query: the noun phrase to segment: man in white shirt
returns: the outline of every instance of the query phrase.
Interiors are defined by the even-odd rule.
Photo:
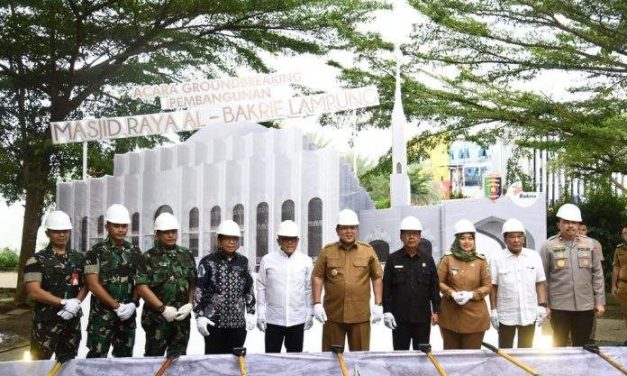
[[[492,289],[490,295],[492,325],[499,331],[499,348],[512,348],[514,336],[518,333],[518,348],[528,348],[532,346],[535,329],[535,325],[540,326],[549,313],[544,282],[546,280],[543,266],[540,256],[536,251],[522,247],[525,243],[525,229],[521,222],[512,218],[505,222],[502,229],[502,234],[507,247],[495,256],[491,261],[491,267]]]
[[[302,352],[303,347],[304,331],[310,329],[313,323],[311,301],[311,282],[313,265],[311,259],[302,253],[296,251],[299,240],[299,228],[295,222],[288,220],[280,224],[277,234],[277,241],[281,250],[272,252],[262,258],[257,278],[258,310],[257,327],[265,333],[265,348],[267,353],[279,353],[284,343],[287,352]]]

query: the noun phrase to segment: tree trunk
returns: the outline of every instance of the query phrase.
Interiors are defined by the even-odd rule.
[[[14,297],[14,302],[19,305],[25,303],[27,295],[25,290],[23,270],[26,262],[34,254],[37,240],[37,234],[45,204],[47,182],[37,177],[45,177],[50,173],[49,162],[49,153],[45,152],[47,158],[38,154],[32,158],[24,160],[25,194],[25,208],[19,264],[17,285]]]

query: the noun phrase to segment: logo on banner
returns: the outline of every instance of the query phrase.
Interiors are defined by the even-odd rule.
[[[484,195],[485,197],[491,200],[497,200],[501,196],[502,192],[502,179],[499,175],[491,174],[484,177],[483,181]]]
[[[536,201],[539,196],[539,192],[525,192],[523,188],[522,182],[518,181],[511,184],[507,189],[506,197],[509,197],[517,206],[524,207],[528,207],[533,205]]]

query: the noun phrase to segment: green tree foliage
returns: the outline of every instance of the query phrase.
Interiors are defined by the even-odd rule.
[[[429,122],[435,126],[414,140],[413,144],[428,147],[434,136],[447,140],[462,138],[485,145],[500,137],[515,141],[518,146],[544,149],[554,152],[556,162],[576,176],[608,176],[613,172],[627,173],[627,3],[623,0],[535,0],[527,1],[505,0],[409,0],[410,4],[424,16],[424,22],[416,25],[409,44],[402,47],[408,60],[404,69],[403,95],[406,112],[409,118]],[[383,105],[371,113],[375,124],[386,126],[392,106],[393,90],[392,62],[381,57],[390,56],[369,50],[360,57],[361,69],[345,69],[344,79],[353,84],[376,83],[380,89]]]
[[[418,163],[408,164],[408,174],[410,181],[410,197],[412,205],[430,205],[438,203],[441,199],[439,194],[435,190],[432,185],[431,176],[423,171],[422,167]],[[379,173],[379,169],[375,168],[366,172],[360,176],[360,181],[363,187],[367,190],[375,204],[376,209],[390,208],[390,173],[384,171]]]
[[[520,158],[528,157],[528,153],[523,149],[518,149],[514,151],[512,156],[508,159],[506,169],[507,169],[504,186],[504,190],[503,194],[507,193],[507,188],[512,184],[516,182],[521,182],[523,190],[527,192],[531,192],[536,190],[531,178],[528,174],[523,171],[518,162]]]
[[[80,145],[52,146],[48,122],[77,119],[90,115],[96,117],[159,112],[158,102],[146,103],[131,100],[126,93],[134,85],[169,83],[195,78],[211,78],[234,74],[239,67],[267,73],[271,69],[264,60],[264,56],[284,54],[323,54],[332,49],[347,49],[380,44],[377,37],[358,33],[355,26],[369,21],[372,10],[383,7],[377,0],[280,0],[249,1],[240,0],[218,1],[180,0],[148,1],[41,1],[15,0],[0,4],[0,155],[0,192],[9,202],[25,199],[25,214],[20,257],[21,266],[33,254],[37,228],[46,205],[51,201],[57,179],[77,178],[80,171]],[[89,174],[96,177],[111,171],[113,154],[155,145],[163,141],[159,136],[90,144]],[[24,289],[18,288],[16,302],[24,302]],[[23,285],[20,273],[18,287]]]
[[[19,257],[15,250],[5,247],[0,252],[0,270],[15,269],[18,265]]]

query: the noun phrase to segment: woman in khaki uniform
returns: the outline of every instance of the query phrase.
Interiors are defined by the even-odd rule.
[[[439,263],[438,271],[440,290],[443,295],[441,305],[439,323],[445,349],[480,349],[485,331],[489,329],[490,319],[486,303],[484,298],[489,294],[492,287],[488,263],[483,255],[476,253],[475,238],[476,231],[472,223],[466,220],[460,220],[455,226],[456,237],[450,251],[446,252]]]
[[[612,293],[619,301],[627,325],[627,225],[624,225],[621,231],[621,236],[625,242],[618,245],[615,251],[613,260],[612,283]],[[627,345],[627,340],[624,344]]]

